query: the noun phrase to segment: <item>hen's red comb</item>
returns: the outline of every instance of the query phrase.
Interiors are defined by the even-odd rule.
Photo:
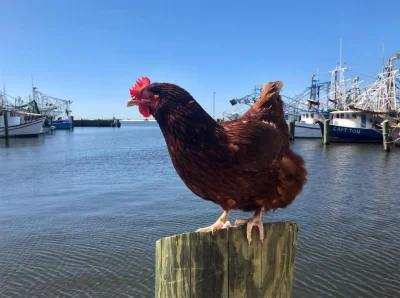
[[[138,93],[141,89],[150,84],[150,79],[146,77],[142,77],[142,78],[136,80],[134,87],[133,86],[130,90],[130,94],[132,98]]]

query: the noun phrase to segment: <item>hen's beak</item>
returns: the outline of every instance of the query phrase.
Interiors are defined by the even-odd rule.
[[[134,106],[139,104],[139,100],[134,99],[130,99],[127,104],[127,108],[128,107]]]

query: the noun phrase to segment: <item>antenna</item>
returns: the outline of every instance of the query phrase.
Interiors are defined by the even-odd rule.
[[[342,39],[340,39],[340,57],[339,66],[341,69],[342,65]]]
[[[1,108],[4,104],[5,99],[6,95],[5,84],[4,75],[4,71],[2,71],[2,77],[3,81],[2,79],[3,83],[2,81],[3,87],[3,94],[0,94],[1,104],[0,102],[0,106]]]
[[[6,91],[5,84],[5,79],[4,70],[2,70],[2,78],[3,92],[4,94],[2,95],[6,96],[6,93],[5,95]]]
[[[383,69],[382,72],[386,72],[384,70],[385,66],[385,62],[384,49],[384,41],[383,39],[382,50],[382,65]]]
[[[33,76],[31,73],[31,80],[32,88],[32,92],[33,100],[35,100],[35,90],[33,78]]]

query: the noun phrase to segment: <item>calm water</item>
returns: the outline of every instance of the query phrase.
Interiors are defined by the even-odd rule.
[[[221,214],[218,206],[195,197],[184,185],[173,169],[161,134],[156,123],[144,123],[123,124],[120,129],[106,128],[75,128],[74,132],[58,131],[53,135],[34,139],[10,140],[8,149],[0,139],[0,297],[154,297],[154,248],[156,240],[165,236],[194,230],[212,223]],[[304,191],[288,209],[263,216],[264,221],[288,220],[297,222],[299,226],[298,248],[296,256],[295,278],[292,297],[400,297],[400,200],[399,189],[400,148],[386,156],[380,145],[332,145],[324,150],[318,141],[296,141],[293,148],[305,158],[309,172],[309,181]],[[244,214],[237,212],[230,217],[231,222]]]

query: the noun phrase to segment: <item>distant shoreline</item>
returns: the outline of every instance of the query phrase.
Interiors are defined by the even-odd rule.
[[[120,119],[121,122],[138,122],[153,121],[153,122],[157,120],[153,119],[143,120],[131,119]]]
[[[115,118],[117,121],[117,119],[121,122],[138,122],[153,121],[153,122],[157,120],[153,119],[149,119],[147,120],[141,119],[121,119]],[[74,121],[78,121],[82,120],[89,121],[98,121],[96,120],[105,121],[113,121],[113,119],[111,118],[106,119],[100,118],[75,118]]]

